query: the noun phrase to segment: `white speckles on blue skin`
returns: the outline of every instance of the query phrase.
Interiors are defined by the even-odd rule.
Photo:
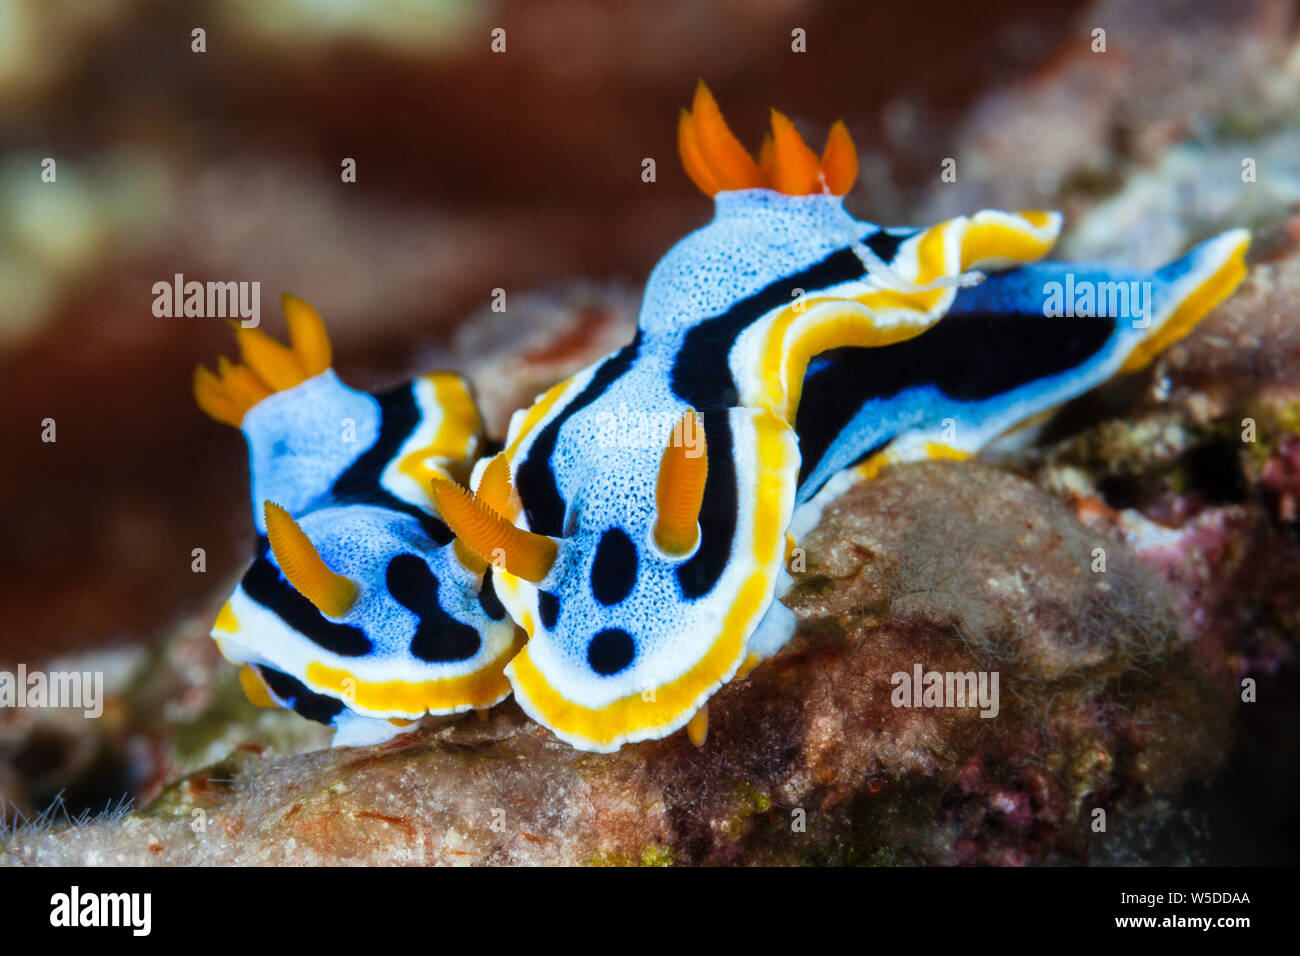
[[[539,587],[560,597],[560,614],[554,628],[544,628],[538,618],[537,590],[523,582],[524,608],[537,624],[528,646],[533,662],[567,698],[596,709],[622,697],[664,686],[692,669],[714,644],[723,621],[746,580],[760,569],[753,552],[757,452],[750,409],[733,407],[731,416],[737,475],[737,513],[732,555],[714,588],[698,600],[684,600],[675,572],[682,561],[664,557],[650,541],[654,525],[654,490],[667,433],[657,447],[630,448],[623,457],[603,457],[598,466],[573,454],[593,438],[593,406],[565,422],[559,446],[572,447],[557,472],[564,472],[574,496],[567,498],[573,529],[564,540],[554,568]],[[609,527],[620,527],[637,547],[637,577],[629,596],[611,608],[598,603],[591,592],[591,570],[600,537]],[[611,626],[628,632],[637,650],[626,669],[604,677],[591,669],[587,654],[591,636]],[[671,728],[650,729],[627,740],[661,736]],[[789,460],[795,472],[799,469],[791,435]],[[680,724],[688,720],[693,709],[681,715]],[[630,371],[624,378],[634,382],[639,377]],[[770,569],[775,580],[777,553]],[[570,740],[589,749],[586,741]],[[787,506],[793,507],[793,489]]]
[[[312,684],[307,675],[308,664],[315,662],[346,671],[362,682],[421,681],[455,677],[476,672],[501,656],[514,640],[515,626],[511,620],[494,621],[485,614],[477,598],[482,578],[465,569],[455,558],[451,546],[438,547],[409,515],[371,506],[354,505],[319,509],[303,516],[298,522],[330,569],[359,583],[357,602],[344,617],[330,620],[362,629],[373,644],[373,652],[361,657],[336,655],[287,625],[276,613],[252,600],[240,585],[231,597],[231,609],[240,625],[237,634],[214,631],[230,659],[265,664],[298,678],[315,691],[337,697],[336,692]],[[439,582],[438,603],[453,618],[477,630],[483,642],[475,656],[457,661],[429,662],[412,655],[411,644],[419,618],[389,593],[385,583],[388,565],[395,556],[409,553],[423,559]],[[384,713],[369,716],[415,718],[420,714]],[[364,711],[347,701],[352,710]]]
[[[254,522],[259,532],[265,534],[263,503],[272,500],[296,518],[328,492],[336,478],[374,442],[379,432],[380,414],[378,402],[371,396],[344,385],[330,369],[289,389],[273,393],[248,411],[241,426],[249,448]]]
[[[655,489],[662,454],[672,426],[686,409],[669,391],[667,377],[655,367],[657,357],[635,365],[606,392],[604,398],[571,417],[561,430],[552,461],[570,521],[556,564],[540,586],[560,598],[560,614],[555,626],[547,629],[540,621],[536,588],[524,582],[515,583],[524,598],[511,611],[526,612],[537,624],[528,648],[533,662],[564,695],[589,707],[601,707],[623,697],[666,685],[694,667],[710,649],[743,583],[759,568],[752,547],[758,467],[752,409],[736,408],[731,413],[738,505],[732,555],[716,585],[700,599],[684,600],[675,574],[683,559],[666,558],[651,544],[655,514]],[[598,602],[592,592],[592,568],[600,538],[612,526],[626,533],[638,550],[637,578],[629,596],[610,608]],[[627,447],[602,447],[603,411],[622,405],[664,423],[656,438]],[[604,677],[593,670],[586,656],[592,635],[607,628],[623,629],[632,636],[636,651],[630,667]],[[513,596],[504,588],[497,591],[509,607]],[[790,448],[789,466],[797,472],[798,458]],[[662,731],[628,739],[662,736]]]
[[[388,566],[393,558],[402,554],[428,555],[439,548],[422,530],[417,520],[404,514],[370,506],[353,505],[317,510],[304,515],[298,523],[330,569],[358,583],[360,587],[357,600],[345,616],[334,620],[361,628],[374,644],[372,659],[379,662],[407,656],[417,620],[416,615],[393,599],[384,583]],[[340,662],[355,659],[339,658]]]
[[[702,599],[685,600],[675,574],[683,559],[665,558],[652,543],[657,476],[668,435],[687,407],[670,389],[670,371],[687,333],[699,323],[786,276],[800,271],[879,229],[848,217],[838,196],[789,196],[763,189],[719,193],[714,221],[681,240],[658,264],[649,279],[640,319],[643,345],[633,365],[592,404],[569,418],[561,430],[551,459],[557,487],[567,505],[565,533],[556,564],[540,587],[559,597],[559,619],[552,629],[541,624],[535,588],[522,581],[497,590],[514,614],[526,612],[536,624],[528,649],[534,664],[568,699],[598,708],[624,696],[664,686],[693,668],[712,647],[742,584],[758,569],[751,545],[759,468],[750,409],[738,408],[731,413],[738,492],[738,514],[731,558],[716,585]],[[623,530],[638,549],[637,578],[629,597],[609,608],[591,594],[592,565],[601,536],[612,526]],[[631,665],[611,676],[594,672],[586,656],[592,636],[609,627],[630,633],[636,649]],[[638,419],[636,442],[611,441],[611,424],[622,424],[629,416]],[[518,458],[526,455],[543,422],[520,445]],[[798,454],[789,455],[790,485],[798,466]],[[516,415],[510,432],[513,440],[524,418]]]
[[[674,669],[692,664],[689,653],[672,653],[668,643],[674,637],[682,602],[674,574],[677,564],[656,555],[648,545],[652,534],[658,467],[672,427],[686,408],[670,391],[666,375],[651,362],[637,363],[605,392],[602,398],[569,419],[561,429],[552,459],[559,492],[568,505],[568,525],[556,565],[541,586],[560,598],[560,615],[555,628],[547,629],[539,621],[529,649],[537,662],[550,661],[570,680],[583,686],[581,699],[591,707],[675,678]],[[603,607],[592,594],[591,569],[600,537],[612,526],[622,529],[638,549],[638,572],[632,593],[615,607]],[[616,675],[601,677],[592,671],[586,656],[591,636],[610,626],[628,631],[637,646],[632,666]],[[634,441],[621,441],[610,425],[623,424],[629,415],[638,416],[645,423]]]
[[[854,220],[844,209],[841,197],[830,195],[789,196],[766,189],[750,189],[717,193],[713,221],[679,241],[656,265],[647,283],[639,324],[646,336],[687,330],[702,318],[720,313],[736,302],[787,276],[818,262],[834,251],[879,231],[879,226]]]

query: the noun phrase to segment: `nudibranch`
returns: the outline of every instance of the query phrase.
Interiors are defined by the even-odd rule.
[[[497,568],[490,583],[529,639],[504,671],[528,715],[580,750],[606,751],[687,728],[697,743],[707,731],[706,701],[719,687],[780,648],[793,632],[793,616],[775,599],[789,582],[783,559],[826,498],[892,462],[971,454],[999,435],[1122,371],[1138,368],[1229,294],[1244,274],[1245,232],[1226,233],[1153,274],[1038,261],[1051,249],[1062,223],[1057,213],[983,211],[925,228],[885,228],[850,217],[841,200],[856,179],[856,151],[843,124],[834,125],[820,157],[808,147],[787,117],[773,111],[771,133],[755,160],[731,133],[703,83],[679,124],[678,148],[689,178],[716,202],[713,221],[674,245],[649,276],[635,337],[626,347],[552,388],[512,418],[503,452],[476,465],[469,492],[447,479],[434,482],[437,510],[457,536],[457,546]],[[1069,277],[1075,283],[1147,283],[1142,315],[1052,313],[1045,288]]]
[[[254,522],[260,536],[253,564],[219,614],[212,633],[255,702],[277,704],[336,727],[335,745],[383,740],[422,715],[488,708],[512,691],[527,714],[577,748],[602,752],[686,728],[697,744],[707,732],[707,701],[722,685],[778,651],[793,633],[794,617],[778,599],[792,581],[784,560],[830,499],[891,463],[968,455],[1116,374],[1139,369],[1229,295],[1245,274],[1246,231],[1225,232],[1155,273],[1043,260],[1061,229],[1057,213],[983,211],[925,228],[886,228],[852,218],[842,204],[858,173],[855,149],[844,125],[836,122],[819,157],[779,112],[755,160],[731,133],[703,83],[678,127],[678,147],[689,178],[716,202],[713,220],[672,247],[650,275],[635,336],[627,346],[555,386],[512,417],[503,451],[488,458],[473,400],[459,376],[438,372],[379,395],[350,389],[335,376],[323,323],[307,304],[286,296],[290,348],[255,330],[236,329],[244,362],[196,372],[195,397],[211,417],[241,428],[249,444]]]
[[[383,740],[426,713],[445,714],[490,707],[510,693],[502,669],[522,643],[522,633],[505,613],[489,583],[492,570],[455,546],[452,534],[431,508],[433,479],[464,479],[482,447],[481,421],[466,383],[456,374],[438,371],[386,392],[371,394],[345,386],[331,368],[331,347],[319,314],[303,301],[287,296],[283,300],[292,347],[286,347],[259,330],[234,326],[243,363],[219,360],[217,374],[200,366],[194,381],[197,404],[213,418],[241,429],[249,447],[254,524],[259,534],[254,561],[216,618],[212,633],[226,659],[241,665],[241,685],[254,703],[282,706],[336,728],[335,745]]]

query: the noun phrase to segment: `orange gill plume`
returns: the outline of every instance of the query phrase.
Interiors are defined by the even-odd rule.
[[[435,478],[433,482],[433,497],[440,516],[456,536],[457,546],[466,548],[482,561],[503,567],[508,573],[534,583],[542,581],[553,566],[558,552],[558,544],[553,538],[519,529],[485,501],[449,479]]]
[[[683,110],[679,118],[678,143],[682,163],[688,175],[701,191],[710,196],[722,191],[756,188],[768,188],[789,195],[808,195],[826,192],[841,196],[849,191],[856,180],[858,168],[856,150],[843,121],[838,121],[832,126],[820,160],[804,141],[789,119],[775,109],[771,113],[772,133],[764,139],[757,163],[729,129],[714,98],[704,83],[699,81],[691,110]]]
[[[336,618],[344,616],[354,604],[358,593],[358,586],[351,580],[330,570],[306,534],[285,510],[269,500],[264,505],[264,515],[270,547],[285,577],[294,588],[327,616]]]
[[[698,520],[708,472],[707,448],[703,426],[692,409],[688,409],[674,428],[662,456],[656,490],[656,521],[654,531],[655,542],[663,553],[672,556],[683,556],[694,550],[699,537]]]
[[[289,329],[291,346],[287,348],[257,328],[246,328],[235,322],[231,322],[241,354],[242,363],[235,363],[220,357],[216,374],[201,365],[195,369],[194,392],[197,403],[206,414],[218,421],[239,427],[248,410],[274,392],[288,389],[329,369],[332,359],[331,348],[323,321],[314,308],[296,297],[285,294],[281,301]]]

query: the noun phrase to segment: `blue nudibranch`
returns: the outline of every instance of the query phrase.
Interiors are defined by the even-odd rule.
[[[333,375],[320,318],[299,300],[286,299],[292,349],[246,329],[238,332],[247,367],[228,364],[195,379],[200,404],[214,417],[243,427],[251,453],[259,554],[212,631],[228,658],[245,664],[245,690],[338,728],[335,744],[381,739],[420,715],[487,708],[511,691],[528,715],[580,750],[606,751],[688,727],[697,744],[707,731],[706,702],[719,687],[776,652],[793,634],[794,616],[777,600],[790,583],[785,556],[831,498],[890,463],[973,454],[994,439],[1119,373],[1136,370],[1189,330],[1243,279],[1249,235],[1242,229],[1224,233],[1153,273],[1042,260],[1061,229],[1058,213],[984,211],[923,229],[885,228],[851,218],[841,200],[856,178],[856,153],[844,125],[836,123],[819,158],[779,112],[756,162],[735,139],[703,83],[679,124],[679,148],[687,173],[716,203],[715,219],[671,248],[650,276],[635,337],[626,347],[555,386],[513,416],[503,451],[474,463],[469,491],[459,483],[483,448],[472,400],[460,378],[443,372],[378,397],[350,390]],[[1090,295],[1056,310],[1064,288]],[[351,445],[337,438],[344,418],[356,424]]]
[[[491,568],[458,558],[451,533],[431,508],[431,481],[465,477],[482,444],[480,415],[464,381],[454,373],[436,372],[374,396],[348,387],[330,369],[330,348],[320,316],[306,303],[287,295],[283,300],[293,348],[284,347],[256,329],[235,328],[244,363],[219,362],[218,376],[200,367],[194,388],[200,406],[214,418],[242,428],[250,450],[254,523],[260,535],[254,561],[216,619],[212,634],[225,657],[244,666],[240,681],[254,703],[277,704],[337,728],[336,743],[359,743],[381,739],[426,713],[447,714],[490,707],[510,694],[502,669],[522,643],[522,633],[508,617],[490,586]]]

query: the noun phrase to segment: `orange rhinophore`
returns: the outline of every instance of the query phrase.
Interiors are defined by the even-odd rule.
[[[263,504],[269,545],[279,564],[281,571],[292,587],[306,598],[324,614],[336,618],[344,616],[355,603],[359,589],[355,582],[329,568],[306,534],[285,510],[270,500]]]
[[[456,535],[457,540],[485,562],[492,563],[496,560],[511,574],[535,583],[545,578],[555,561],[558,549],[555,541],[547,536],[531,533],[513,525],[478,497],[449,479],[436,479],[433,485],[434,499],[441,518]]]
[[[698,521],[708,470],[706,446],[702,424],[698,423],[694,410],[690,409],[684,413],[663,454],[656,487],[656,522],[654,528],[655,542],[668,555],[686,555],[694,549],[699,539]],[[698,444],[693,450],[688,443],[687,434],[694,436]]]

